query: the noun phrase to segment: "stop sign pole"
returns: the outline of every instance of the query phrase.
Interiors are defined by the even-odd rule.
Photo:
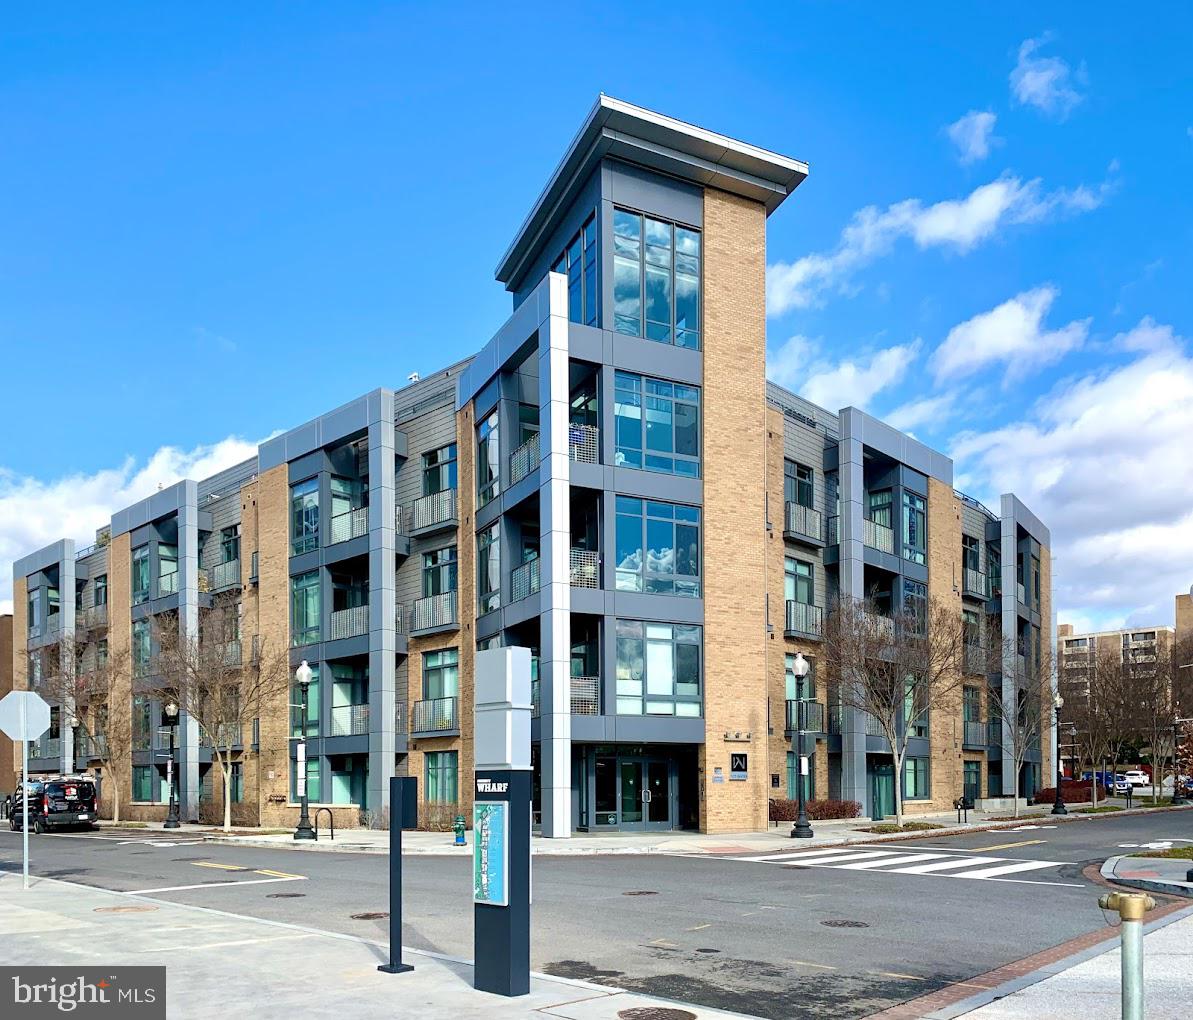
[[[20,740],[22,747],[22,779],[20,792],[22,813],[23,887],[29,889],[29,859],[28,840],[29,818],[28,777],[28,748],[30,740],[37,739],[50,727],[50,710],[46,702],[35,692],[20,690],[8,693],[0,702],[0,727],[12,740]]]

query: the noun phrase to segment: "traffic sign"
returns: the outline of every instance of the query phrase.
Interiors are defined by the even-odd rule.
[[[51,718],[50,707],[36,692],[23,690],[13,690],[0,701],[0,729],[14,741],[19,740],[30,741],[35,740],[49,729]]]

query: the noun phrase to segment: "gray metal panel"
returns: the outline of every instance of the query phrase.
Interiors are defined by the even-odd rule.
[[[603,198],[614,204],[702,230],[704,198],[702,187],[615,159],[607,159],[602,162]]]
[[[225,496],[237,492],[248,482],[258,475],[258,459],[253,457],[207,478],[198,481],[198,499],[200,507],[206,505],[212,495]]]
[[[365,431],[376,416],[382,401],[387,401],[386,406],[392,408],[393,390],[376,389],[260,445],[258,459],[262,472]]]
[[[863,444],[913,469],[943,482],[951,487],[953,482],[953,467],[951,459],[858,409],[850,407],[841,411],[842,421],[850,420],[851,438],[860,439]]]
[[[125,534],[168,515],[175,514],[185,504],[188,497],[188,485],[197,505],[197,490],[193,481],[181,480],[142,500],[114,513],[111,522],[111,536],[115,537]]]
[[[75,541],[71,539],[61,539],[42,548],[17,559],[13,563],[13,580],[22,580],[33,574],[59,564],[69,559],[73,565],[75,554]]]

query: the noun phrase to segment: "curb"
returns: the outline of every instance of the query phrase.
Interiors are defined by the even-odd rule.
[[[1107,859],[1101,866],[1100,873],[1103,879],[1114,884],[1186,899],[1193,899],[1193,888],[1180,884],[1156,879],[1130,878],[1115,874],[1114,868],[1121,861],[1134,855],[1119,855]]]

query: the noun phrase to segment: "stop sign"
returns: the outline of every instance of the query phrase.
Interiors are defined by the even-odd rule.
[[[14,690],[7,694],[0,702],[0,729],[13,740],[33,741],[49,730],[51,715],[49,706],[39,695],[32,691]]]

